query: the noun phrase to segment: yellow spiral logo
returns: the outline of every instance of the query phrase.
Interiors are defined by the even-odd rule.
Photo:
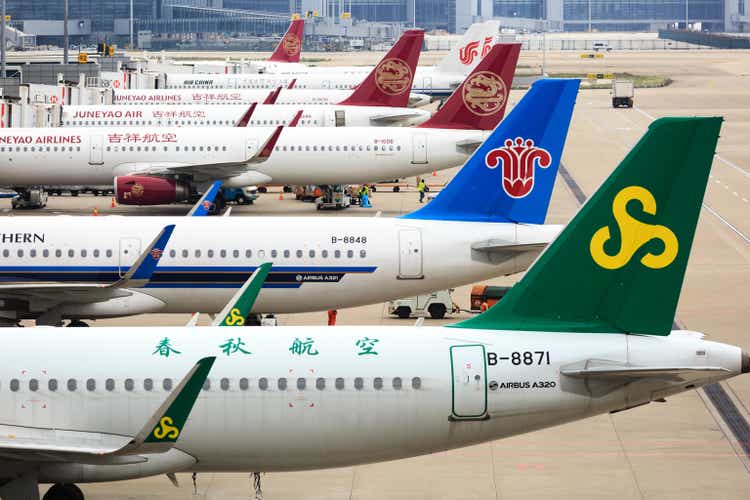
[[[160,419],[159,425],[154,429],[153,434],[156,439],[161,440],[166,438],[169,439],[176,439],[179,435],[180,431],[177,427],[173,425],[173,421],[171,417],[165,416]]]
[[[605,243],[610,240],[611,234],[608,226],[601,227],[595,232],[590,242],[590,252],[594,261],[603,268],[612,270],[621,268],[628,264],[634,255],[640,248],[651,240],[658,239],[663,243],[665,249],[659,254],[647,253],[639,261],[645,266],[652,269],[661,269],[671,264],[677,256],[679,245],[675,234],[668,228],[662,225],[656,225],[644,223],[632,217],[627,211],[627,205],[632,199],[640,202],[644,212],[652,215],[656,215],[656,202],[651,192],[641,186],[630,186],[623,189],[616,195],[612,205],[612,212],[620,232],[620,248],[617,254],[613,255],[607,254],[604,249]]]
[[[245,322],[245,318],[241,314],[239,308],[232,308],[227,316],[226,316],[224,321],[227,326],[243,326]]]

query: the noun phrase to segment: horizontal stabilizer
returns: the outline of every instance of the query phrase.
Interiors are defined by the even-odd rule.
[[[560,373],[566,376],[578,379],[610,381],[629,381],[641,379],[655,379],[682,382],[721,376],[731,373],[726,368],[706,366],[700,367],[654,367],[626,365],[618,363],[612,363],[605,360],[586,360],[586,361],[562,367]]]
[[[503,240],[490,239],[484,241],[475,243],[471,245],[471,249],[477,251],[490,253],[497,252],[512,252],[521,253],[531,251],[542,251],[547,245],[546,241],[542,243],[520,244],[511,243]]]

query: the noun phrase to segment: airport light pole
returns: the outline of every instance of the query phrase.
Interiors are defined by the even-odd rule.
[[[130,9],[129,28],[130,50],[133,50],[134,46],[133,45],[133,0],[130,0]]]
[[[685,30],[687,31],[689,28],[689,0],[685,0]]]
[[[68,0],[65,0],[64,5],[64,44],[63,51],[64,49],[63,58],[63,63],[68,65],[69,61],[69,44],[68,21]]]
[[[6,0],[2,0],[2,23],[0,26],[0,39],[2,42],[2,46],[0,46],[0,76],[4,78],[6,75],[6,45],[5,38],[6,16]]]
[[[588,32],[591,33],[592,31],[592,17],[591,4],[591,0],[588,0]]]

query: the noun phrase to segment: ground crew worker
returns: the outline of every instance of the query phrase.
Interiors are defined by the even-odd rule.
[[[419,202],[423,204],[424,197],[425,195],[426,185],[423,178],[420,178],[418,182],[417,188],[419,192]]]
[[[371,208],[372,206],[370,203],[369,199],[370,189],[366,184],[361,187],[359,191],[360,201],[360,206],[363,208]]]

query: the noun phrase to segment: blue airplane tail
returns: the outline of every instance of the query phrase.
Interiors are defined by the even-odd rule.
[[[536,82],[510,113],[493,131],[446,187],[428,205],[401,217],[407,219],[421,219],[489,222],[544,223],[570,122],[580,81],[575,79],[544,79]]]

